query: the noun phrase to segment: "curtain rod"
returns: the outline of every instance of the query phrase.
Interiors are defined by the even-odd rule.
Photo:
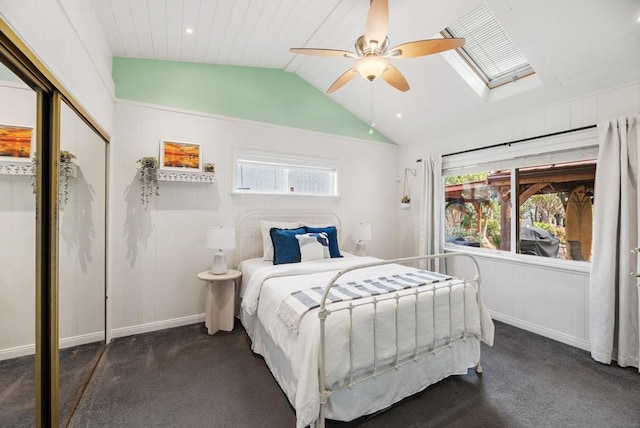
[[[598,125],[594,124],[578,128],[562,131],[521,139],[508,142],[500,143],[482,147],[455,152],[442,155],[444,157],[473,152],[487,149],[492,148],[504,146],[510,146],[514,144],[533,140],[575,132],[590,129],[597,127]],[[422,159],[417,159],[416,162],[422,162]]]

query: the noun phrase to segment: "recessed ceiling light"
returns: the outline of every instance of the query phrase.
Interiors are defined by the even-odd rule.
[[[195,31],[191,28],[186,28],[185,31],[186,34],[193,34],[194,32]]]
[[[397,118],[401,118],[402,117],[402,113],[397,113],[396,116]]]

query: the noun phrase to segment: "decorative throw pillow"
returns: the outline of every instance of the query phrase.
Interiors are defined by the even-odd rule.
[[[300,235],[295,235],[298,241],[302,262],[312,260],[330,258],[328,235],[322,231],[321,233],[307,233]]]
[[[323,227],[305,227],[307,233],[326,233],[329,241],[329,250],[331,258],[338,258],[342,257],[339,249],[337,228],[335,226]]]
[[[268,261],[272,261],[274,258],[274,250],[270,233],[270,228],[289,229],[294,229],[300,227],[300,223],[296,222],[268,221],[261,220],[260,222],[263,245],[263,260]]]
[[[290,229],[285,229],[271,228],[270,231],[271,240],[273,244],[274,255],[273,256],[273,264],[275,265],[279,264],[296,263],[301,261],[300,249],[295,235],[303,235],[306,232],[304,228]]]

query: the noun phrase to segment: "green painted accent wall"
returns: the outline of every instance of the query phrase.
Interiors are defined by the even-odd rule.
[[[388,138],[376,131],[372,135],[368,135],[369,125],[335,102],[329,97],[293,73],[274,69],[181,62],[113,57],[113,74],[117,98],[173,107],[279,125],[393,144]]]

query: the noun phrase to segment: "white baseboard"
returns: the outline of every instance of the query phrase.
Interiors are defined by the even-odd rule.
[[[104,332],[95,332],[92,333],[81,335],[60,339],[59,348],[61,349],[105,340]],[[0,350],[0,361],[35,354],[35,344],[29,344]]]
[[[144,333],[176,327],[203,322],[205,319],[205,314],[198,314],[189,316],[159,321],[137,325],[113,329],[111,332],[111,338],[123,337],[138,334]]]
[[[29,344],[31,345],[26,345],[10,348],[0,350],[0,361],[35,354],[35,344]]]
[[[506,315],[498,313],[493,311],[489,311],[492,318],[498,321],[500,321],[545,337],[582,349],[586,351],[590,351],[590,343],[582,339],[578,338],[525,321]]]

